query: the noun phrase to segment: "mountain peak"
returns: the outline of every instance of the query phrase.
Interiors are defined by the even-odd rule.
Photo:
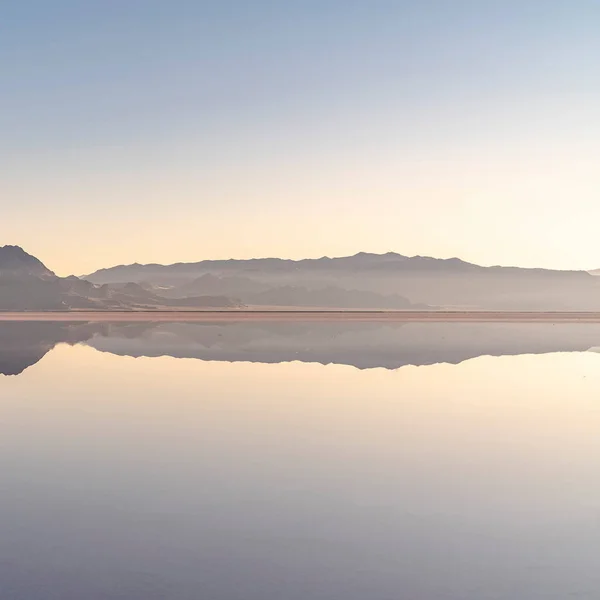
[[[7,245],[0,248],[0,274],[4,273],[22,275],[28,275],[40,277],[55,277],[54,273],[47,268],[42,262],[35,257],[29,254],[19,246]]]
[[[377,261],[377,260],[398,259],[403,259],[407,257],[392,251],[382,254],[373,253],[367,252],[360,252],[350,257],[343,257],[346,259],[357,259]]]

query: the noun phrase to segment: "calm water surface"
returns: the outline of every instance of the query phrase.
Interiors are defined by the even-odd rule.
[[[507,600],[596,599],[600,592],[600,402],[600,330],[591,326],[424,325],[402,326],[201,326],[96,327],[11,324],[0,328],[0,371],[11,375],[0,375],[0,576],[2,600]]]

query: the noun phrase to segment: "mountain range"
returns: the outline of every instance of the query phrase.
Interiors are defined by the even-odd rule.
[[[206,308],[237,308],[241,304],[229,298],[205,296],[175,299],[163,297],[152,290],[132,282],[124,285],[96,284],[74,276],[66,277],[58,277],[39,260],[15,245],[0,247],[0,311],[57,311],[80,310],[140,310]]]
[[[360,253],[349,257],[294,260],[273,258],[242,260],[207,260],[193,263],[124,265],[103,269],[82,277],[59,277],[40,261],[17,246],[0,247],[0,310],[11,311],[30,310],[111,310],[272,309],[408,310],[441,309],[510,311],[600,311],[600,279],[585,271],[565,271],[510,267],[484,267],[455,258],[445,259],[418,256],[410,257],[395,253],[380,254]]]
[[[87,276],[88,280],[98,284],[132,281],[164,289],[167,295],[174,297],[205,291],[235,296],[248,305],[310,306],[356,308],[405,309],[417,306],[471,310],[600,311],[600,280],[586,271],[566,271],[498,266],[484,267],[455,258],[441,259],[419,256],[409,257],[397,253],[375,254],[362,252],[349,257],[294,260],[272,258],[243,260],[209,260],[191,263],[132,265],[124,265],[100,270]]]

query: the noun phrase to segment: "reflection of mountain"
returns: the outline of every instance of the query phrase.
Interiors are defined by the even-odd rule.
[[[122,356],[143,357],[167,356],[215,361],[276,363],[294,361],[351,365],[361,369],[378,367],[396,369],[406,365],[426,365],[443,362],[454,364],[482,355],[493,356],[558,352],[585,351],[600,346],[600,324],[453,323],[345,323],[341,322],[319,323],[265,322],[215,324],[187,323],[52,323],[0,322],[0,374],[17,374],[38,361],[58,343],[84,343],[98,350]]]
[[[483,355],[500,355],[536,354],[564,351],[585,351],[600,344],[600,325],[560,324],[460,323],[411,323],[407,324],[363,323],[235,323],[223,325],[164,323],[149,327],[141,325],[112,325],[109,336],[95,336],[86,343],[99,350],[135,357],[163,355],[219,361],[240,361],[270,363],[294,361],[344,364],[362,368],[380,367],[394,369],[407,365],[427,365],[442,362],[456,364],[468,359]]]
[[[48,322],[41,323],[27,322],[1,322],[0,327],[0,374],[7,375],[17,375],[40,360],[59,343],[68,343],[73,344],[89,339],[97,329],[95,326],[83,323],[75,324]]]

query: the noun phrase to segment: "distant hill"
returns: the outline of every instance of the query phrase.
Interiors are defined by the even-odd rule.
[[[362,252],[350,257],[293,260],[274,258],[252,259],[207,260],[193,263],[178,263],[170,265],[148,264],[122,265],[110,268],[102,269],[84,277],[96,283],[110,283],[130,281],[142,281],[172,283],[178,282],[182,283],[206,274],[248,276],[279,276],[311,273],[330,274],[351,272],[364,273],[390,273],[406,271],[424,270],[428,271],[449,270],[456,272],[472,272],[485,268],[457,259],[437,259],[426,257],[408,257],[395,253],[389,253],[381,255]]]
[[[242,260],[214,260],[168,265],[155,264],[119,266],[98,271],[86,277],[95,283],[144,282],[167,289],[164,295],[192,293],[202,289],[224,289],[228,284],[246,304],[264,304],[269,296],[275,296],[274,290],[288,290],[285,305],[302,306],[308,293],[331,288],[379,294],[375,308],[386,308],[384,297],[400,296],[411,305],[425,305],[448,308],[479,310],[600,310],[600,280],[584,271],[569,271],[495,266],[486,268],[457,258],[443,259],[419,256],[409,257],[398,253],[376,254],[362,252],[349,257],[294,260],[273,258]],[[290,292],[289,287],[297,289],[296,297]],[[369,304],[376,299],[372,295]]]
[[[396,295],[385,295],[368,291],[348,290],[332,285],[319,285],[313,289],[301,286],[287,285],[273,287],[271,284],[257,281],[247,277],[235,276],[219,276],[208,273],[182,285],[166,289],[160,287],[160,293],[166,297],[185,298],[192,294],[199,295],[209,294],[231,296],[241,299],[245,305],[260,307],[331,308],[344,309],[426,309],[427,305],[415,305],[403,297]],[[116,286],[125,284],[110,284]]]
[[[45,279],[55,278],[57,276],[45,266],[42,262],[19,247],[9,246],[0,247],[0,276],[33,276]]]
[[[0,311],[53,311],[76,310],[137,310],[200,308],[236,308],[242,306],[240,301],[223,296],[193,296],[180,299],[166,298],[136,283],[128,283],[124,285],[99,285],[73,276],[64,278],[58,277],[40,261],[20,248],[13,246],[0,247]]]
[[[425,305],[415,305],[403,297],[396,295],[384,295],[369,291],[347,290],[334,286],[318,289],[311,289],[295,286],[284,286],[274,288],[261,292],[244,296],[245,302],[251,305],[262,306],[289,306],[319,308],[360,309],[382,309],[393,310],[424,309],[429,308]]]
[[[207,273],[180,286],[171,288],[170,292],[165,290],[163,293],[177,297],[187,297],[191,295],[201,295],[205,294],[241,297],[245,295],[263,292],[270,288],[265,284],[246,277],[237,276],[221,277]]]
[[[456,258],[440,259],[419,256],[409,257],[395,253],[381,254],[359,253],[350,257],[296,260],[272,259],[206,261],[168,265],[132,265],[103,269],[84,278],[57,276],[38,259],[16,246],[0,247],[0,311],[66,310],[120,310],[195,309],[252,307],[407,310],[430,308],[474,310],[581,311],[600,311],[600,278],[583,271],[563,271],[509,267],[483,267]]]

